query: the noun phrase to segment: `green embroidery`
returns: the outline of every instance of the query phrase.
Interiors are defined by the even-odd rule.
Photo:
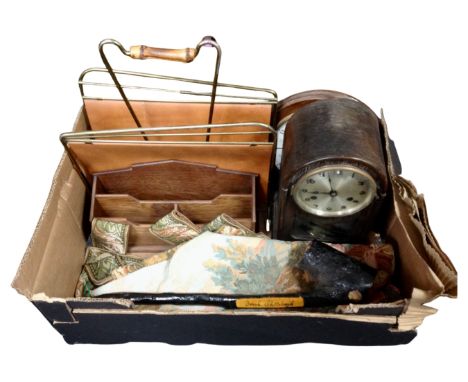
[[[87,297],[91,297],[91,291],[94,287],[92,283],[88,280],[86,280],[83,286],[83,296]]]
[[[129,232],[129,225],[100,219],[94,219],[92,225],[92,230],[91,235],[93,246],[122,255],[126,253],[127,249]]]
[[[207,224],[202,228],[202,232],[209,231],[215,233],[223,234],[227,235],[244,236],[248,236],[255,237],[259,235],[235,220],[228,215],[223,213]]]
[[[174,210],[153,224],[150,228],[151,233],[160,239],[170,244],[176,245],[187,241],[199,235],[201,230],[196,226],[186,217],[178,211]]]
[[[285,289],[284,285],[290,285],[291,280],[284,276],[291,266],[295,265],[299,258],[300,248],[305,246],[292,246],[284,242],[269,240],[262,240],[260,245],[256,247],[241,245],[236,240],[227,240],[227,246],[212,245],[215,252],[214,259],[206,261],[204,264],[205,268],[211,272],[211,278],[215,285],[223,289],[223,293],[246,294],[285,293]]]
[[[143,260],[138,258],[127,255],[119,255],[105,251],[99,248],[91,247],[87,247],[87,254],[84,268],[91,282],[95,285],[102,285],[107,282],[115,279],[117,273],[123,273],[125,274],[143,267]]]

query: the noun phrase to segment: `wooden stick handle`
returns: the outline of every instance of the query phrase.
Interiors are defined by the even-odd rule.
[[[196,49],[192,48],[178,49],[171,49],[150,47],[142,45],[135,46],[130,46],[130,57],[137,59],[145,59],[149,58],[183,62],[188,63],[193,61],[197,54]]]

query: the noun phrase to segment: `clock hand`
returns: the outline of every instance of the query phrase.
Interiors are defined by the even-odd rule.
[[[328,175],[328,178],[330,186],[330,192],[334,192],[334,191],[331,181],[330,175]]]

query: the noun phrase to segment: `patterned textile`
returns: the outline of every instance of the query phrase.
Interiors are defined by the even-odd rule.
[[[100,219],[93,219],[91,234],[92,246],[124,256],[127,251],[129,231],[129,225]]]
[[[197,236],[201,233],[201,230],[179,211],[173,210],[172,212],[166,215],[155,223],[150,228],[150,232],[157,237],[167,243],[174,245],[180,244],[189,240]]]
[[[174,210],[156,223],[150,228],[150,232],[169,243],[174,244],[180,241],[180,245],[163,252],[157,253],[145,259],[137,258],[127,255],[121,255],[108,250],[99,251],[94,247],[87,247],[85,264],[77,285],[75,293],[75,297],[90,296],[90,291],[96,287],[117,279],[144,267],[160,263],[169,259],[183,243],[200,234],[201,230],[187,218],[179,212]],[[128,240],[128,225],[96,219],[93,223],[95,241],[103,248],[111,248],[115,243],[115,238],[102,232],[113,230],[117,232],[126,232],[125,247]],[[215,219],[218,223],[212,228],[222,228],[236,227],[236,230],[229,231],[241,235],[256,235],[252,231],[238,223],[227,215]],[[265,237],[262,233],[258,235]]]
[[[87,274],[90,281],[95,285],[102,285],[112,280],[123,276],[131,271],[139,269],[143,266],[143,261],[139,258],[127,255],[120,255],[112,253],[96,247],[87,247],[86,258],[84,269]]]
[[[135,271],[143,267],[153,265],[168,260],[176,250],[177,246],[163,252],[157,253],[147,258],[140,258],[129,255],[124,256],[102,251],[98,248],[88,247],[86,254],[86,259],[75,290],[75,297],[91,296],[90,292],[98,286],[119,278]]]
[[[204,226],[202,230],[203,232],[208,231],[221,234],[228,235],[243,236],[247,236],[254,237],[259,235],[248,228],[238,222],[226,214],[221,214],[216,218],[212,221]]]
[[[75,289],[75,297],[90,297],[91,295],[91,290],[94,289],[94,285],[90,282],[89,278],[85,270],[83,269],[79,277],[79,279],[77,285]]]
[[[225,294],[244,294],[251,295],[281,293],[295,293],[300,290],[300,286],[292,270],[301,259],[308,242],[287,242],[255,237],[228,236],[209,232],[204,233],[177,248],[175,252],[169,260],[145,267],[116,280],[110,282],[91,291],[92,296],[114,293],[130,292],[151,293],[202,293]]]
[[[247,294],[295,293],[306,292],[312,283],[296,265],[301,260],[309,242],[284,242],[270,239],[262,234],[257,234],[224,213],[200,229],[178,211],[173,211],[153,225],[149,230],[154,234],[166,242],[178,245],[166,251],[152,255],[144,259],[103,249],[110,248],[119,251],[127,247],[128,235],[128,225],[95,219],[92,234],[93,243],[98,243],[102,248],[88,247],[86,254],[86,261],[76,289],[76,297],[126,292],[157,293],[200,293]],[[377,270],[372,292],[367,298],[372,301],[392,298],[399,290],[387,287],[395,266],[395,257],[392,246],[380,243],[368,245],[332,244],[333,248]],[[389,294],[383,290],[390,289]]]
[[[390,244],[373,244],[369,245],[349,244],[330,244],[336,249],[378,271],[377,272],[374,282],[374,288],[378,288],[382,287],[389,282],[389,280],[394,271],[395,265],[395,256],[393,248]]]

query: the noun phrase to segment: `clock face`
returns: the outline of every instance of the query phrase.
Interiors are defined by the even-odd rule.
[[[292,188],[292,196],[298,206],[303,210],[311,214],[327,217],[334,217],[351,215],[367,207],[376,198],[376,184],[374,180],[368,173],[361,169],[351,166],[324,166],[310,171],[300,178]]]

